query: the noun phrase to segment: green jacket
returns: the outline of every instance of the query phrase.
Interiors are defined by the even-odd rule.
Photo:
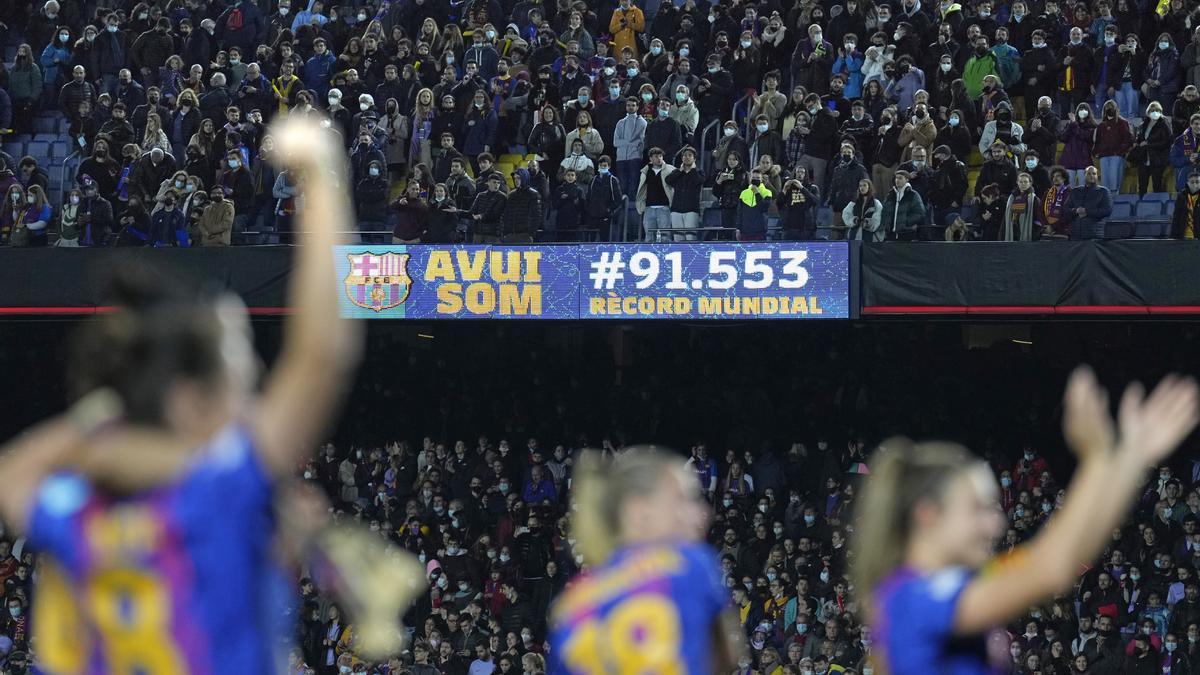
[[[968,94],[973,101],[982,95],[983,79],[988,75],[999,75],[995,55],[990,51],[983,56],[973,56],[966,62],[962,77]]]
[[[925,224],[926,216],[925,207],[921,197],[910,184],[897,202],[897,190],[894,188],[889,192],[884,202],[880,221],[888,239],[894,239],[901,233],[915,232],[921,225]]]
[[[10,96],[13,100],[33,99],[39,99],[42,95],[43,80],[40,68],[37,64],[30,64],[27,68],[21,68],[15,67],[9,71],[9,85],[8,89]]]

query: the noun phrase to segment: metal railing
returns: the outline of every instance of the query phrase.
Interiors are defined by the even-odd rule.
[[[749,142],[752,125],[748,119],[750,111],[750,104],[751,100],[748,95],[744,95],[735,101],[732,107],[731,116],[740,127],[743,139]],[[745,113],[740,119],[738,115],[739,106],[745,104]]]
[[[711,169],[712,159],[708,150],[707,143],[710,130],[714,129],[721,121],[715,118],[699,132],[699,152],[700,156],[698,159],[700,163],[702,173],[706,176],[711,176]]]

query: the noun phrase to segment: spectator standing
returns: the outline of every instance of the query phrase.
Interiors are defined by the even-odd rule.
[[[616,150],[616,158],[615,171],[623,194],[637,194],[643,156],[647,122],[638,113],[638,103],[636,99],[630,98],[625,101],[625,117],[618,121],[614,130],[613,143]]]
[[[1145,119],[1137,131],[1133,147],[1129,154],[1129,163],[1138,167],[1138,196],[1144,195],[1152,180],[1156,192],[1165,192],[1164,179],[1165,169],[1171,162],[1173,136],[1170,123],[1164,117],[1161,104],[1153,102],[1147,106]]]
[[[151,217],[150,235],[148,244],[153,247],[188,246],[187,220],[183,212],[177,206],[177,197],[172,192],[162,202],[162,208],[155,211]]]
[[[393,212],[394,223],[392,240],[392,244],[420,244],[426,227],[425,222],[430,207],[426,200],[421,197],[419,184],[415,181],[410,181],[403,194],[390,205],[389,209]]]
[[[488,176],[486,183],[486,188],[476,195],[470,211],[471,218],[474,222],[473,227],[473,244],[500,243],[500,226],[506,204],[506,196],[500,189],[502,177],[497,173]]]
[[[1164,32],[1159,35],[1155,47],[1148,57],[1146,64],[1144,80],[1141,89],[1142,94],[1147,100],[1163,103],[1172,102],[1181,87],[1181,77],[1180,56],[1174,45],[1174,38],[1170,32]]]
[[[881,213],[881,220],[888,241],[913,241],[916,237],[918,230],[925,222],[925,206],[920,196],[909,184],[909,174],[905,171],[896,171],[894,179],[895,186],[884,201]]]
[[[1178,193],[1173,215],[1171,236],[1176,239],[1196,239],[1198,231],[1200,231],[1200,173],[1193,172],[1187,179],[1187,186],[1185,190]]]
[[[673,230],[694,230],[700,226],[700,203],[705,177],[697,166],[697,155],[695,150],[686,145],[680,153],[680,164],[677,170],[671,173],[665,180],[667,185],[672,191],[669,197],[671,208],[670,225]],[[675,233],[673,239],[677,241],[695,239],[695,235]]]
[[[716,199],[716,207],[721,210],[721,227],[733,230],[736,226],[736,214],[739,196],[748,184],[749,180],[741,155],[731,152],[725,156],[725,162],[723,168],[715,175],[712,190],[713,194]]]
[[[219,187],[212,189],[211,198],[203,208],[197,226],[200,234],[199,239],[199,246],[229,246],[231,242],[231,236],[234,218],[234,206],[232,201],[226,199],[224,191]]]
[[[627,47],[632,53],[632,57],[637,58],[639,51],[639,40],[646,27],[644,14],[640,8],[632,4],[632,0],[620,0],[618,7],[613,12],[609,25],[609,32],[612,36],[614,52],[620,55]]]
[[[227,199],[233,202],[235,213],[233,228],[233,238],[235,242],[240,241],[242,234],[250,224],[249,214],[253,206],[254,192],[249,170],[243,164],[242,155],[236,150],[232,150],[227,153],[222,168],[219,172],[216,183],[223,191]]]
[[[512,175],[514,185],[508,196],[502,221],[501,236],[501,243],[515,243],[528,244],[533,242],[533,235],[541,229],[543,208],[541,194],[531,186],[530,172],[524,168],[517,168]]]
[[[53,39],[43,49],[40,60],[43,77],[43,94],[48,97],[64,83],[66,78],[66,70],[72,63],[71,53],[70,28],[64,25],[58,27]]]
[[[366,174],[355,183],[354,192],[354,203],[360,232],[379,231],[385,230],[388,207],[389,187],[381,164],[376,160],[369,162]],[[381,243],[379,235],[363,235],[365,242]],[[415,187],[419,196],[420,186],[416,181],[411,181],[408,187]]]
[[[585,195],[582,188],[577,182],[577,175],[574,168],[566,168],[562,173],[561,178],[553,193],[552,200],[552,205],[556,212],[555,227],[558,232],[558,240],[563,241],[563,233],[570,233],[565,240],[569,241],[573,240],[576,231],[582,227],[585,205]]]
[[[842,210],[841,219],[848,229],[846,238],[852,240],[877,243],[885,240],[885,232],[881,224],[883,205],[875,198],[872,181],[864,177],[857,184],[856,193],[851,201],[847,202]]]
[[[1112,213],[1112,204],[1108,189],[1099,184],[1098,173],[1094,166],[1084,169],[1084,186],[1073,188],[1066,204],[1066,211],[1070,226],[1070,235],[1072,240],[1091,239],[1103,239],[1105,230],[1105,221]]]
[[[1176,192],[1180,191],[1185,187],[1187,176],[1193,171],[1200,169],[1200,113],[1193,115],[1189,121],[1189,127],[1183,130],[1175,139],[1170,150],[1170,162],[1175,167],[1176,183]]]
[[[1041,224],[1038,218],[1038,200],[1033,188],[1032,178],[1028,173],[1022,172],[1017,176],[1016,190],[1007,197],[1001,235],[1001,241],[1032,241],[1040,234]]]
[[[1066,239],[1069,234],[1069,226],[1070,220],[1067,210],[1067,204],[1071,191],[1069,183],[1069,176],[1064,168],[1055,167],[1050,171],[1051,179],[1051,185],[1042,196],[1040,210],[1041,220],[1044,225],[1043,238]]]
[[[828,196],[828,203],[831,209],[831,223],[832,237],[836,239],[845,237],[846,230],[851,224],[842,220],[842,214],[846,206],[855,199],[859,192],[859,185],[862,180],[869,180],[870,176],[866,168],[858,158],[853,143],[844,140],[840,145],[839,153],[830,173]]]
[[[1099,157],[1101,184],[1113,194],[1120,193],[1125,173],[1125,156],[1133,148],[1133,136],[1129,122],[1119,113],[1117,102],[1110,100],[1104,103],[1102,118],[1096,130],[1096,138],[1094,146],[1094,154]]]
[[[77,65],[72,68],[72,80],[63,85],[59,92],[58,103],[61,110],[71,119],[78,120],[78,112],[81,103],[94,104],[96,95],[94,88],[86,79],[86,73],[83,66]]]
[[[595,229],[602,241],[620,241],[625,238],[616,230],[618,214],[622,206],[623,194],[620,183],[611,172],[611,159],[606,155],[600,157],[597,163],[597,172],[587,191],[587,204],[585,219],[587,229]]]
[[[1070,173],[1072,185],[1080,185],[1083,181],[1083,171],[1093,164],[1093,150],[1097,134],[1097,125],[1091,113],[1090,105],[1081,102],[1075,110],[1073,119],[1069,122],[1060,137],[1064,146],[1059,162]]]
[[[671,228],[671,203],[674,189],[666,180],[676,171],[675,167],[664,161],[664,150],[654,146],[649,152],[650,163],[640,170],[636,194],[636,209],[641,217],[644,234],[644,241],[652,243],[659,241],[658,230]]]
[[[784,184],[781,196],[777,203],[780,215],[780,225],[783,239],[804,241],[815,239],[817,224],[817,209],[821,201],[819,188],[807,178],[807,171],[801,166],[793,177]]]

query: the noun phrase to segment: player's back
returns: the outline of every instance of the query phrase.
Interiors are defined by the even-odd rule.
[[[109,673],[158,675],[274,672],[272,615],[280,615],[281,587],[270,553],[274,530],[270,484],[245,430],[232,426],[195,454],[188,468],[174,482],[135,496],[115,500],[77,476],[61,473],[45,480],[38,491],[27,528],[34,548],[50,556],[35,594],[33,617],[41,670],[50,673]]]
[[[728,603],[728,594],[721,583],[718,563],[712,551],[700,544],[649,544],[622,548],[607,563],[576,579],[557,601],[551,615],[551,674],[594,675],[613,673],[663,673],[693,675],[711,672],[715,621]]]

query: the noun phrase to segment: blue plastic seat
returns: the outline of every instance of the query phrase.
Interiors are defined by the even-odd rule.
[[[54,141],[50,147],[51,149],[50,156],[60,160],[66,157],[70,154],[70,145],[65,141]]]
[[[1127,219],[1131,217],[1133,210],[1133,203],[1128,201],[1114,201],[1110,219],[1116,220]]]
[[[3,150],[15,159],[18,159],[25,155],[25,142],[19,141],[5,141],[3,144]]]
[[[55,119],[47,117],[36,117],[33,121],[33,130],[38,136],[47,135],[52,135],[57,134],[57,124]]]
[[[1148,193],[1141,198],[1141,201],[1160,202],[1168,202],[1171,198],[1169,193],[1161,192],[1163,193]]]
[[[1176,202],[1173,200],[1165,203],[1165,216],[1169,218],[1173,218]]]
[[[1163,210],[1163,202],[1142,200],[1138,202],[1135,214],[1139,219],[1144,218],[1156,218],[1162,216]]]
[[[1112,200],[1114,204],[1123,203],[1133,204],[1139,201],[1139,197],[1135,194],[1124,193],[1120,193],[1113,196]]]
[[[1159,239],[1166,238],[1169,233],[1171,224],[1170,221],[1159,219],[1134,222],[1134,238],[1144,238]]]
[[[1127,220],[1110,220],[1105,223],[1105,239],[1123,239],[1133,236],[1133,223]]]
[[[35,141],[37,140],[26,143],[25,154],[40,158],[48,156],[50,153],[50,142],[46,141]]]

